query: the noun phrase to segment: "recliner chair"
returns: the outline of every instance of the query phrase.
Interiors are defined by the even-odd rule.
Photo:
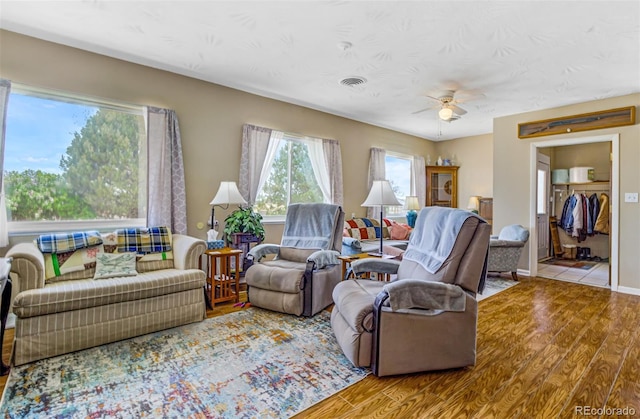
[[[381,376],[462,367],[475,364],[476,354],[477,308],[476,294],[482,290],[486,273],[490,227],[483,219],[463,210],[428,206],[420,212],[408,246],[401,262],[369,258],[352,262],[354,273],[377,272],[397,274],[397,279],[388,283],[365,279],[347,280],[337,285],[333,292],[335,305],[332,311],[331,324],[338,342],[348,359],[357,367],[372,367],[374,375]]]
[[[529,231],[520,225],[514,224],[503,227],[498,236],[491,236],[489,251],[488,272],[510,272],[514,280],[518,282],[517,269],[519,260],[523,249],[529,237]]]
[[[332,303],[332,292],[335,285],[341,281],[341,267],[337,258],[341,252],[344,214],[340,206],[329,204],[293,204],[288,207],[281,244],[260,244],[251,249],[247,257],[249,266],[246,271],[245,277],[248,288],[248,299],[253,306],[295,315],[313,316]],[[265,258],[269,255],[276,255],[271,261]]]

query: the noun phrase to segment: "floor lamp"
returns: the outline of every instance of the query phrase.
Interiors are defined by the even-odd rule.
[[[388,180],[379,181],[373,181],[369,194],[361,206],[368,207],[373,207],[380,206],[380,245],[378,253],[370,253],[370,255],[377,256],[383,256],[383,218],[384,206],[400,206],[401,204],[397,199]]]

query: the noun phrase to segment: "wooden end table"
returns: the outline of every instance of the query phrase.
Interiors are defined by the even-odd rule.
[[[367,253],[357,253],[359,254],[346,255],[342,255],[337,258],[341,260],[341,272],[343,281],[350,278],[355,278],[353,272],[347,273],[351,263],[355,261],[360,259],[371,258],[380,258],[380,256],[374,255]],[[391,277],[391,274],[377,273],[377,280],[389,281]],[[363,278],[369,278],[371,277],[370,273],[365,273]],[[392,258],[395,256],[389,255],[388,258]],[[386,254],[383,258],[387,258]]]
[[[207,284],[210,286],[211,304],[215,308],[215,304],[220,302],[231,301],[239,302],[240,255],[244,252],[240,249],[227,248],[217,249],[207,249],[204,253],[208,258],[208,264],[206,272],[207,276]],[[235,258],[235,272],[231,276],[231,263],[233,258]]]

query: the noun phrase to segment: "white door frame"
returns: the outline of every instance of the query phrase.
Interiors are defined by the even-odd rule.
[[[530,148],[530,219],[529,223],[531,235],[529,249],[529,271],[532,278],[537,275],[537,236],[536,219],[537,213],[536,204],[537,148],[540,148],[602,142],[611,142],[611,193],[610,202],[612,206],[610,224],[610,241],[611,245],[609,261],[610,265],[610,285],[612,291],[617,291],[619,282],[618,275],[619,247],[618,249],[619,232],[619,134],[609,134],[599,136],[552,140],[531,143]]]

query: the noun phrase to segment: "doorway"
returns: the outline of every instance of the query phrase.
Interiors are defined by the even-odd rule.
[[[531,144],[530,209],[530,219],[532,242],[538,244],[529,246],[529,267],[531,276],[553,277],[559,279],[599,286],[605,286],[617,292],[618,284],[618,211],[619,181],[618,177],[619,157],[619,138],[618,134],[609,135],[537,142]],[[559,191],[548,176],[546,183],[549,199],[544,198],[544,191],[539,187],[542,175],[540,169],[544,170],[544,164],[540,165],[539,160],[540,149],[552,149],[556,147],[570,149],[576,147],[564,147],[590,144],[590,148],[599,145],[590,143],[606,143],[610,148],[610,176],[606,188],[611,192],[608,194],[611,207],[609,225],[610,234],[597,239],[607,241],[608,259],[603,262],[599,261],[600,257],[586,257],[590,263],[578,263],[576,268],[571,266],[563,268],[559,267],[551,269],[545,274],[547,265],[538,265],[538,261],[545,258],[545,249],[541,242],[546,241],[548,247],[549,226],[540,225],[540,214],[544,212],[544,205],[540,202],[539,197],[549,203],[548,212],[554,215],[554,200],[557,209],[558,200],[566,200],[568,195],[577,192],[586,193],[594,188],[599,189],[597,184],[590,185],[581,191],[573,189],[579,185],[561,185],[565,194],[553,195]],[[562,269],[573,269],[561,275],[556,274]],[[551,271],[557,271],[555,276]],[[603,282],[602,275],[606,275]],[[593,274],[591,278],[586,277]],[[588,239],[584,243],[588,244]]]

